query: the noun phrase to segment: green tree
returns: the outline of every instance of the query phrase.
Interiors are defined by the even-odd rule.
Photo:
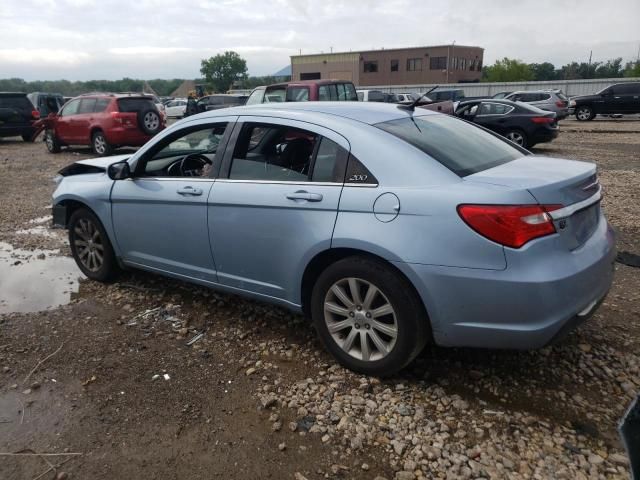
[[[615,58],[601,64],[597,67],[595,74],[595,78],[615,78],[622,77],[623,75],[622,58]]]
[[[549,62],[544,62],[539,64],[535,63],[529,64],[529,68],[531,69],[533,76],[533,80],[538,81],[548,81],[557,79],[555,66]]]
[[[217,92],[224,92],[231,88],[234,82],[247,79],[247,70],[246,61],[235,52],[231,51],[225,51],[224,54],[220,54],[201,61],[201,72],[205,77],[208,84]]]
[[[492,82],[503,82],[526,81],[533,80],[533,73],[529,65],[519,60],[505,57],[501,60],[497,60],[493,65],[485,66],[483,70],[483,81]]]
[[[637,62],[629,62],[625,65],[624,74],[625,77],[640,77],[640,61],[635,61]]]

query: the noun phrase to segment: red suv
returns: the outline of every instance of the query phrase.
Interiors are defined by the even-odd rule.
[[[119,94],[87,94],[68,101],[57,114],[51,114],[42,121],[45,130],[45,140],[48,150],[52,153],[58,153],[63,145],[90,145],[95,153],[100,156],[110,155],[117,146],[141,146],[165,127],[165,121],[155,105],[151,97],[141,95]]]
[[[358,101],[356,90],[352,82],[340,80],[305,80],[301,81],[294,81],[265,86],[258,87],[254,89],[246,101],[246,105],[265,103],[284,102],[315,101]]]

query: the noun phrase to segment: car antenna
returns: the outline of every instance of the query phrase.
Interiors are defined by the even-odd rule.
[[[430,93],[435,90],[440,86],[437,85],[432,88],[418,97],[415,101],[410,104],[406,105],[398,105],[398,108],[407,110],[413,112],[418,103],[426,96]]]

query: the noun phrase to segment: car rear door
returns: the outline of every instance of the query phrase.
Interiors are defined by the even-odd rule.
[[[320,126],[298,121],[247,116],[240,118],[225,154],[222,171],[211,192],[208,204],[209,229],[220,283],[235,288],[299,304],[300,280],[304,266],[317,253],[329,247],[336,218],[349,148],[349,142],[336,132]]]
[[[620,84],[613,86],[613,97],[612,102],[615,106],[615,113],[630,114],[640,112],[640,84],[629,83],[627,84]]]
[[[498,133],[502,134],[512,127],[514,126],[510,120],[509,114],[515,109],[512,105],[507,105],[495,102],[486,101],[480,103],[473,119],[474,122]]]
[[[164,137],[145,152],[136,165],[134,178],[115,182],[111,193],[112,217],[116,240],[125,264],[212,284],[217,282],[216,269],[212,254],[207,223],[207,199],[220,165],[223,150],[236,117],[217,117],[214,121],[208,119],[190,123]],[[179,162],[189,153],[205,155],[213,163],[210,175],[187,176],[180,172]]]

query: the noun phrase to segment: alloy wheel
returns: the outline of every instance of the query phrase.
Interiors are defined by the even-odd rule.
[[[96,135],[94,138],[94,148],[97,154],[104,154],[106,151],[106,142],[105,138],[101,135]]]
[[[86,269],[93,272],[97,272],[102,267],[104,260],[104,247],[99,230],[93,222],[86,218],[81,218],[77,223],[74,228],[75,237],[74,242],[78,258]]]
[[[506,136],[506,138],[515,143],[521,146],[525,145],[524,144],[524,137],[521,133],[513,131],[509,132]]]
[[[54,147],[54,143],[53,134],[52,132],[47,132],[45,139],[46,145],[49,151],[53,151]]]
[[[154,131],[159,127],[159,123],[160,121],[158,115],[153,112],[148,112],[144,117],[144,123],[146,128],[150,131]]]
[[[581,108],[583,109],[579,109],[577,113],[577,116],[579,120],[588,120],[591,116],[591,112],[590,110],[586,108]]]
[[[395,345],[398,334],[398,325],[395,310],[383,292],[373,284],[363,279],[350,277],[342,279],[334,283],[325,295],[324,306],[324,318],[328,331],[333,339],[340,348],[354,358],[364,361],[376,361],[382,359],[392,351]]]

